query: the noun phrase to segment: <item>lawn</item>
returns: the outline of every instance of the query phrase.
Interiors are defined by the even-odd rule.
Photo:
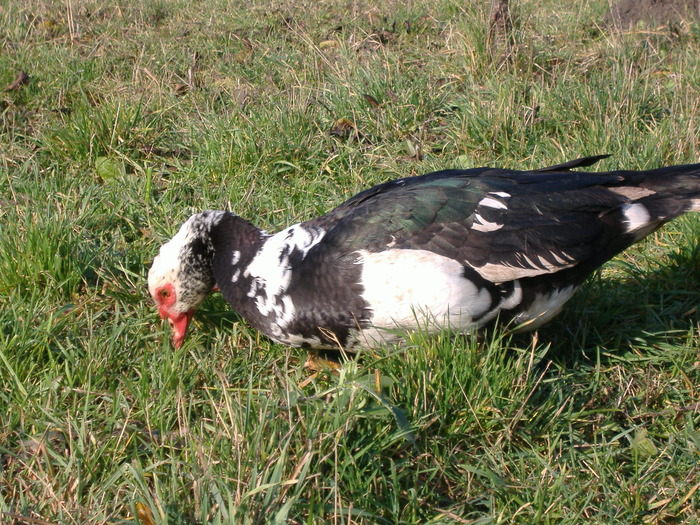
[[[366,2],[131,0],[0,0],[0,349],[0,523],[14,524],[189,524],[222,523],[366,524],[699,523],[700,513],[700,219],[684,216],[609,263],[588,282],[557,319],[534,334],[512,335],[500,330],[464,336],[411,334],[405,344],[365,353],[338,366],[306,366],[308,352],[272,343],[245,324],[215,295],[200,308],[185,346],[175,350],[146,290],[146,272],[158,248],[191,213],[206,209],[230,209],[270,231],[319,215],[372,183],[444,168],[484,166],[535,168],[601,152],[613,155],[592,169],[639,169],[700,161],[700,25],[681,22],[660,29],[642,25],[621,32],[605,23],[609,0],[518,0],[510,57],[494,56],[487,42],[488,1],[429,0]]]

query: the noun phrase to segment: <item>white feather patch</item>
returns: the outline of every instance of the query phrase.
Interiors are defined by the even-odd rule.
[[[556,263],[551,263],[542,256],[538,256],[538,262],[533,261],[531,258],[523,254],[516,254],[516,257],[521,264],[519,266],[503,263],[488,263],[482,266],[477,267],[473,267],[482,277],[496,283],[501,283],[523,278],[551,273],[572,267],[577,263],[569,256],[564,252],[551,252],[547,253]]]
[[[474,221],[472,225],[472,229],[476,231],[485,232],[497,231],[503,227],[503,224],[494,222],[487,221],[487,220],[477,213],[474,216]]]
[[[191,226],[194,217],[190,217],[181,227],[176,234],[166,243],[161,246],[159,253],[155,258],[152,266],[149,272],[149,280],[164,276],[164,274],[174,275],[176,272],[176,265],[179,261],[180,253],[181,249],[190,241],[193,235],[191,230]]]
[[[514,287],[511,294],[503,299],[500,306],[503,309],[512,309],[519,305],[522,300],[522,288],[520,282],[517,280],[512,283]]]
[[[266,316],[274,314],[276,318],[275,328],[281,331],[293,320],[295,309],[290,297],[285,295],[290,283],[292,270],[290,263],[290,255],[294,252],[300,252],[303,259],[311,248],[322,240],[326,231],[321,229],[308,229],[297,224],[279,232],[268,238],[262,247],[245,270],[245,276],[253,278],[252,286],[248,293],[248,297],[255,298],[257,307],[261,314]]]
[[[463,265],[457,261],[428,251],[401,249],[375,253],[360,251],[358,264],[363,264],[360,284],[364,286],[363,298],[368,304],[372,313],[371,322],[374,328],[364,330],[362,335],[368,342],[393,340],[391,330],[408,330],[426,327],[426,323],[452,329],[463,330],[486,322],[495,316],[497,309],[490,313],[492,298],[488,290],[477,286],[465,277]],[[479,318],[478,324],[473,318]]]
[[[648,225],[651,219],[651,217],[646,207],[640,203],[627,203],[622,206],[622,210],[626,225],[626,233],[632,233]]]
[[[482,206],[497,209],[507,209],[507,205],[491,197],[486,197],[479,201],[478,206]]]
[[[527,309],[516,316],[514,320],[517,325],[522,325],[520,329],[526,331],[535,329],[546,323],[558,314],[561,310],[563,306],[572,296],[578,287],[571,285],[542,295],[538,295]]]

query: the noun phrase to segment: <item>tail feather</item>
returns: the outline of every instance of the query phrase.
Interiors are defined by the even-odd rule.
[[[691,211],[700,211],[700,164],[673,166],[651,170],[647,172],[640,172],[644,178],[639,182],[638,187],[651,193],[632,200],[644,203],[644,202],[657,201],[666,212],[672,216],[676,216]]]
[[[601,155],[597,155],[580,158],[570,161],[555,165],[537,169],[533,171],[540,173],[551,172],[565,172],[576,168],[589,167],[601,160],[608,158],[610,154],[603,154]]]

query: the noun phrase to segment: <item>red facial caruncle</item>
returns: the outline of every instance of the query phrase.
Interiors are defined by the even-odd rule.
[[[173,331],[172,343],[176,348],[180,348],[184,341],[188,326],[194,313],[194,310],[183,312],[172,311],[177,301],[176,292],[172,283],[167,283],[154,290],[153,297],[158,308],[161,319],[167,319],[170,326]]]

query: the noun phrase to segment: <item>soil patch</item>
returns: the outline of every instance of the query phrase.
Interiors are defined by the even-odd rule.
[[[618,27],[625,29],[633,27],[642,22],[649,27],[655,27],[673,24],[686,20],[696,20],[700,18],[700,0],[620,0],[611,10],[607,17],[608,20]]]

